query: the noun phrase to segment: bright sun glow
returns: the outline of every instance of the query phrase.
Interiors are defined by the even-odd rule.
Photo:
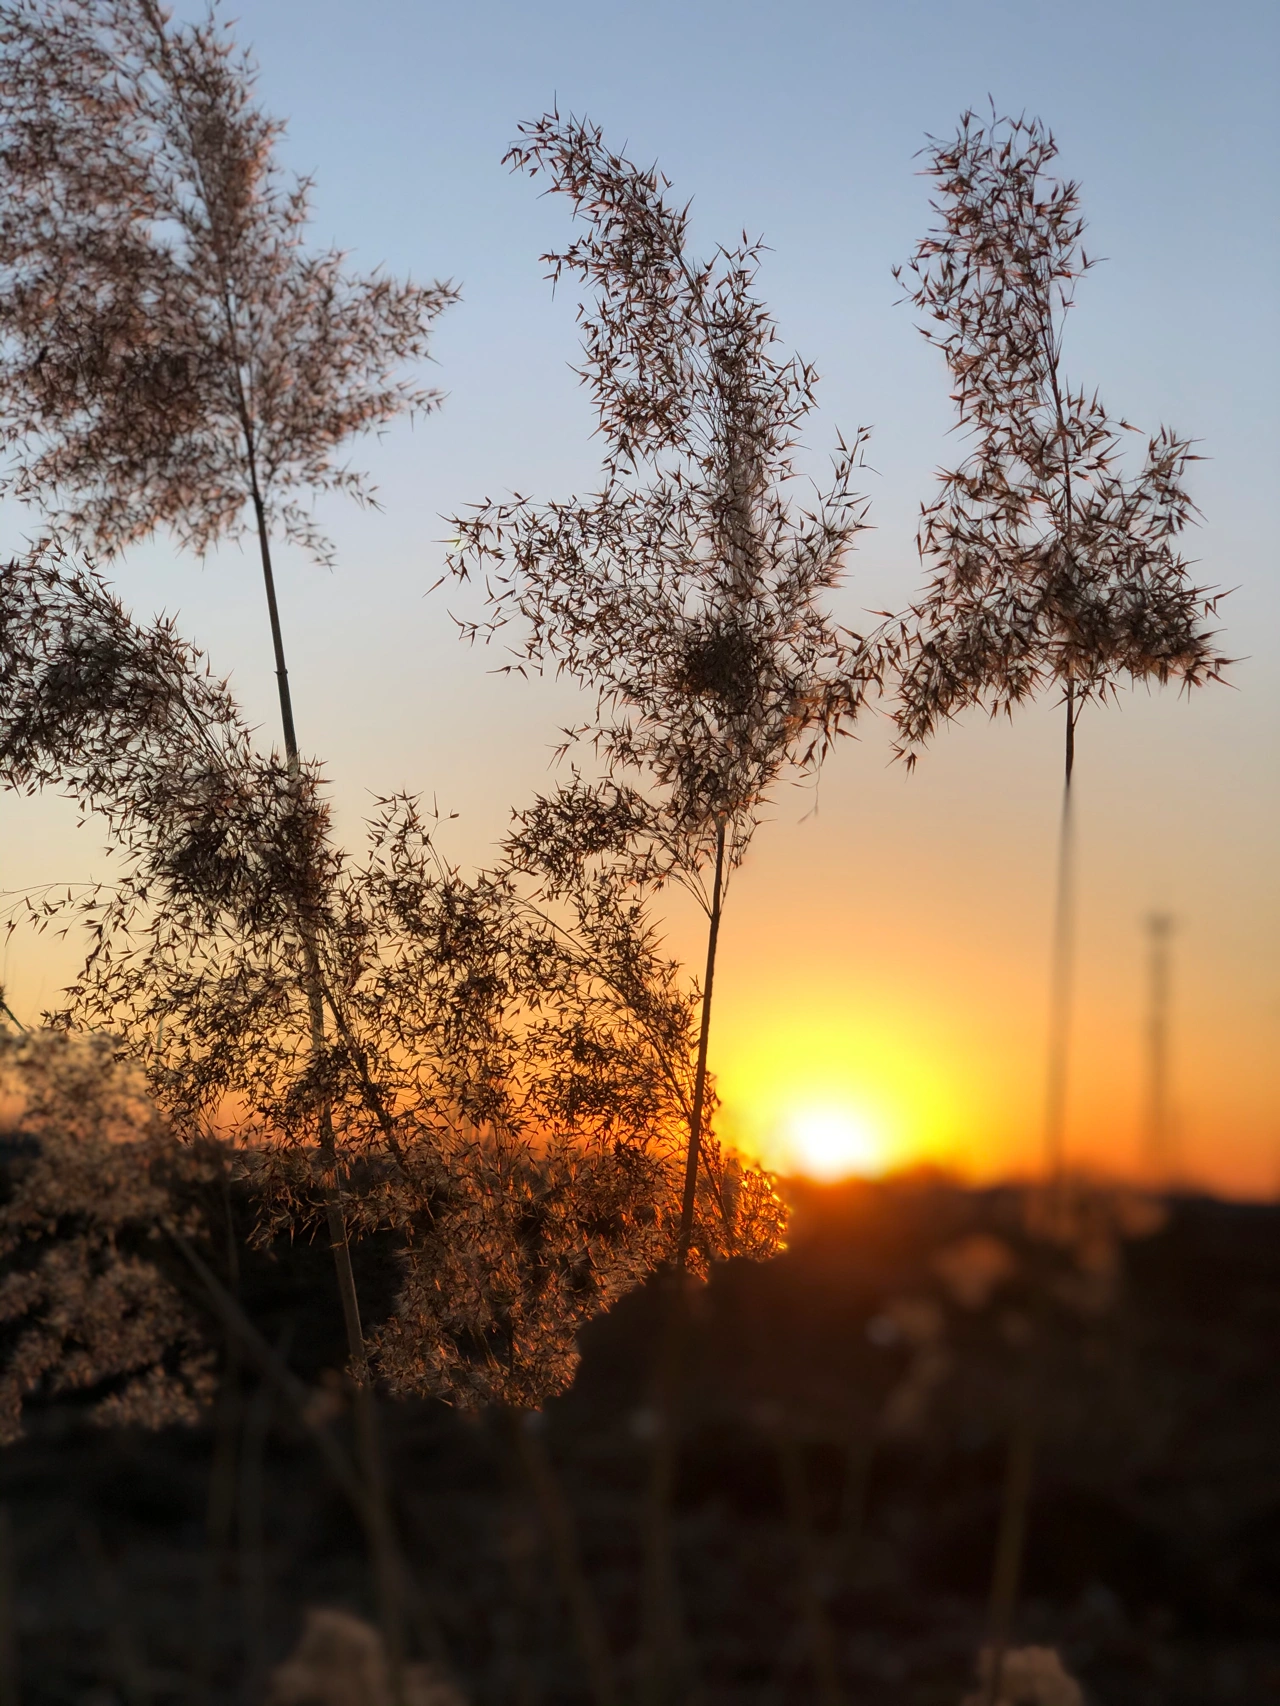
[[[881,1172],[886,1164],[885,1143],[883,1137],[866,1118],[851,1110],[816,1108],[797,1111],[786,1120],[786,1139],[794,1170],[817,1180],[830,1181],[854,1175],[866,1175]]]

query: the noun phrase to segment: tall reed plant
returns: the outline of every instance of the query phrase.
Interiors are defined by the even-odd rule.
[[[747,241],[700,259],[691,250],[688,206],[673,201],[667,179],[609,149],[596,125],[552,112],[522,126],[507,162],[566,198],[583,232],[543,258],[553,284],[568,275],[581,285],[582,379],[596,414],[604,455],[597,491],[557,502],[487,502],[455,521],[454,573],[484,578],[492,613],[472,634],[518,629],[517,665],[566,674],[594,698],[594,714],[567,738],[591,742],[604,767],[600,781],[574,780],[536,808],[523,839],[547,847],[588,827],[618,854],[628,851],[641,884],[678,883],[706,915],[706,933],[682,1192],[656,1398],[657,1421],[648,1511],[649,1695],[657,1700],[680,1649],[669,1521],[674,1459],[672,1438],[686,1267],[713,1252],[695,1241],[700,1187],[717,1207],[733,1249],[732,1209],[711,1127],[710,1034],[722,922],[730,878],[744,858],[765,805],[784,776],[812,773],[878,678],[879,656],[860,636],[841,630],[825,607],[866,516],[855,486],[864,434],[837,445],[829,483],[803,499],[795,461],[800,431],[815,408],[815,371],[779,349],[776,327],[755,289],[761,246]]]
[[[288,174],[278,158],[285,127],[256,102],[256,67],[213,6],[199,24],[177,24],[157,0],[11,0],[0,8],[0,159],[0,439],[10,459],[3,488],[50,515],[64,535],[104,558],[165,528],[200,556],[222,540],[256,536],[268,609],[286,756],[296,768],[298,751],[271,552],[271,537],[281,534],[328,563],[334,550],[314,519],[310,499],[335,490],[371,503],[374,489],[340,454],[353,437],[437,407],[441,394],[400,377],[404,365],[428,357],[431,324],[458,295],[447,282],[424,285],[350,270],[341,251],[307,246],[312,181]]]
[[[379,802],[363,855],[351,857],[333,843],[318,770],[259,752],[230,693],[168,623],[135,624],[99,578],[48,548],[0,570],[0,786],[66,792],[106,831],[114,882],[29,903],[38,928],[86,927],[89,956],[55,1023],[108,1031],[137,1067],[175,1135],[233,1140],[265,1240],[328,1228],[335,1252],[333,1172],[344,1178],[341,1253],[349,1267],[348,1235],[391,1241],[400,1266],[400,1289],[388,1319],[360,1329],[356,1412],[364,1486],[354,1496],[370,1535],[392,1671],[400,1668],[404,1578],[370,1420],[374,1374],[396,1393],[536,1407],[573,1379],[579,1326],[662,1263],[682,1197],[684,1097],[679,1065],[690,1057],[693,1002],[663,955],[628,868],[613,877],[597,858],[541,873],[530,853],[469,881],[445,862],[411,799]],[[766,1240],[776,1217],[772,1193],[739,1191],[737,1222],[750,1246],[753,1202]],[[575,924],[551,918],[529,892],[553,882]],[[209,1286],[211,1312],[244,1336],[224,1293]],[[203,1281],[210,1267],[185,1241],[176,1246]],[[317,990],[327,1019],[321,1048],[311,1019]]]
[[[920,330],[944,356],[968,455],[941,476],[940,493],[923,511],[917,543],[930,581],[900,631],[898,733],[909,764],[942,723],[975,705],[1003,715],[1046,690],[1059,694],[1064,714],[1064,761],[1053,934],[1043,1137],[1047,1200],[1033,1211],[1040,1230],[1058,1243],[1071,1244],[1073,1217],[1063,1181],[1075,928],[1073,794],[1077,724],[1086,704],[1116,699],[1121,685],[1176,683],[1187,692],[1221,676],[1225,663],[1212,626],[1219,595],[1194,581],[1179,539],[1197,515],[1188,487],[1193,442],[1165,426],[1149,437],[1137,471],[1123,470],[1122,443],[1136,428],[1109,413],[1097,393],[1070,382],[1063,365],[1064,330],[1078,283],[1095,265],[1085,251],[1079,185],[1052,174],[1057,143],[1039,119],[997,117],[967,112],[954,139],[930,141],[924,153],[936,222],[897,275],[925,320]],[[1037,1391],[1032,1367],[1013,1432],[991,1600],[992,1657],[984,1679],[987,1706],[998,1700],[1020,1573],[1033,1469]]]
[[[689,249],[689,208],[672,201],[668,180],[608,149],[597,126],[553,112],[523,126],[507,162],[566,198],[585,232],[568,246],[543,256],[553,283],[568,275],[581,282],[582,373],[605,449],[599,490],[562,501],[485,503],[455,521],[454,573],[484,577],[492,612],[485,635],[518,626],[520,665],[565,673],[595,697],[595,715],[570,735],[594,743],[607,775],[599,785],[575,780],[539,808],[545,822],[595,821],[636,848],[637,872],[686,887],[706,915],[707,929],[682,1214],[673,1258],[681,1269],[689,1259],[699,1164],[707,1114],[709,1038],[720,932],[729,879],[743,860],[763,807],[783,775],[815,769],[838,731],[856,715],[878,672],[875,657],[859,636],[840,629],[824,606],[866,517],[855,483],[863,435],[837,445],[830,484],[809,502],[801,501],[795,458],[799,432],[815,406],[813,368],[779,351],[775,324],[754,290],[762,246],[745,242],[701,261]]]
[[[220,540],[252,532],[259,548],[289,776],[300,776],[300,759],[271,549],[273,532],[299,542],[323,562],[333,555],[305,500],[334,489],[370,501],[367,478],[338,458],[346,442],[397,417],[435,408],[439,394],[396,377],[403,364],[426,357],[431,323],[457,295],[449,284],[422,285],[350,272],[340,251],[307,248],[310,182],[287,175],[277,158],[284,127],[255,101],[256,68],[213,7],[198,24],[177,25],[157,0],[16,0],[0,8],[0,157],[0,439],[12,460],[3,486],[46,512],[74,539],[108,556],[164,527],[201,555]],[[332,1143],[321,1133],[331,1159],[330,1227],[354,1376],[363,1381],[366,1358]],[[304,968],[314,1054],[324,1056],[326,1013],[313,949]]]
[[[354,856],[334,844],[318,776],[310,765],[295,779],[277,754],[259,752],[232,696],[169,622],[137,625],[98,577],[47,550],[0,573],[0,786],[66,792],[103,828],[114,859],[111,884],[30,902],[38,928],[86,927],[90,952],[57,1023],[109,1031],[176,1132],[237,1139],[257,1201],[261,1235],[305,1233],[323,1221],[322,1108],[353,1186],[348,1205],[356,1233],[390,1232],[401,1247],[404,1293],[370,1351],[392,1388],[474,1402],[537,1404],[572,1378],[576,1326],[654,1267],[672,1244],[682,1196],[686,1091],[676,1067],[691,1057],[696,1008],[635,892],[630,866],[612,874],[597,860],[539,872],[529,845],[511,862],[469,880],[446,862],[411,799],[387,799],[374,811],[365,848]],[[305,917],[315,949],[331,1039],[319,1064],[310,1045]],[[530,890],[554,884],[574,927],[531,902]]]
[[[344,443],[401,415],[434,408],[438,395],[395,377],[405,362],[426,357],[430,324],[456,294],[448,284],[423,286],[349,271],[340,252],[306,247],[310,184],[285,173],[277,158],[283,127],[255,102],[256,68],[212,7],[200,23],[177,25],[157,0],[19,0],[0,8],[0,155],[0,439],[11,458],[5,486],[51,515],[75,538],[108,555],[165,527],[201,555],[221,539],[256,533],[265,591],[288,775],[297,783],[301,766],[271,549],[274,531],[300,542],[323,561],[333,555],[305,500],[333,489],[369,500],[367,479],[338,458]],[[365,1387],[367,1363],[331,1118],[321,1103],[321,1144],[329,1162],[329,1223],[353,1377]],[[311,922],[300,918],[312,1049],[318,1068],[325,1055],[326,1010]]]
[[[1073,928],[1072,797],[1077,725],[1086,704],[1116,699],[1121,685],[1177,683],[1186,692],[1220,676],[1225,662],[1212,627],[1219,594],[1195,582],[1178,541],[1197,513],[1187,485],[1193,442],[1164,426],[1148,439],[1136,473],[1122,468],[1124,438],[1138,429],[1108,412],[1097,392],[1071,383],[1062,364],[1065,324],[1079,281],[1097,264],[1085,252],[1079,185],[1051,174],[1058,146],[1040,120],[999,118],[993,107],[989,121],[966,112],[954,139],[929,142],[924,155],[936,222],[898,276],[923,318],[922,333],[944,356],[968,456],[941,475],[940,493],[923,511],[917,543],[930,580],[902,630],[898,731],[909,764],[942,723],[975,705],[1003,715],[1046,690],[1060,695],[1064,718],[1063,787],[1054,934],[1049,1068],[1044,1124],[1045,1170],[1055,1176],[1063,1164]]]

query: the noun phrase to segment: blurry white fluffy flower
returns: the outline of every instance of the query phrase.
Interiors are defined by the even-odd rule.
[[[1031,1646],[1006,1650],[1001,1670],[1000,1689],[994,1706],[1084,1706],[1084,1696],[1079,1684],[1066,1672],[1056,1651],[1052,1648]],[[984,1686],[966,1697],[961,1706],[986,1706],[986,1688],[990,1678],[993,1653],[988,1649],[983,1651],[980,1662],[980,1677]]]
[[[943,1248],[934,1257],[933,1266],[954,1301],[966,1310],[984,1309],[995,1291],[1017,1273],[1019,1263],[1006,1242],[988,1234],[979,1233],[966,1237]]]
[[[272,1672],[265,1706],[392,1706],[393,1693],[386,1654],[380,1634],[362,1619],[338,1609],[312,1608],[307,1611],[303,1632],[292,1655]],[[431,1665],[413,1662],[405,1667],[401,1697],[403,1706],[468,1706],[463,1694]]]

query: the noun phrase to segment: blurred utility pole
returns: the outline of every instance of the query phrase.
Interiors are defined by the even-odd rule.
[[[1144,1141],[1144,1160],[1151,1183],[1167,1186],[1174,1179],[1176,1156],[1170,1113],[1169,1078],[1170,945],[1175,921],[1170,914],[1152,913],[1145,920],[1149,946],[1148,971],[1147,1090]]]

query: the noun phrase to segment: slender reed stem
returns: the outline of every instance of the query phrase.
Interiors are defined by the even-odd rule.
[[[17,1578],[15,1537],[11,1514],[7,1505],[0,1505],[0,1706],[20,1706],[20,1683],[15,1604]]]
[[[239,1485],[238,1516],[240,1551],[240,1584],[243,1626],[245,1633],[245,1692],[249,1699],[256,1699],[264,1681],[267,1655],[265,1532],[265,1459],[274,1393],[264,1382],[249,1403],[244,1424]]]
[[[1038,1430],[1035,1353],[1033,1346],[1012,1430],[1003,1491],[1000,1524],[989,1604],[987,1656],[983,1706],[999,1706],[1005,1661],[1010,1644],[1021,1577]]]
[[[581,1557],[572,1513],[545,1446],[528,1417],[512,1410],[507,1417],[511,1436],[550,1541],[553,1560],[570,1617],[595,1706],[620,1706],[621,1698],[615,1668],[604,1624]]]
[[[722,815],[717,822],[713,888],[709,922],[705,976],[703,986],[696,1071],[688,1150],[686,1160],[681,1219],[676,1258],[676,1269],[682,1273],[686,1266],[692,1234],[696,1199],[696,1188],[705,1106],[709,1037],[717,951],[722,912],[726,829],[726,820]],[[683,1288],[679,1286],[673,1294],[682,1300]]]
[[[719,935],[723,908],[727,820],[717,819],[714,868],[693,1097],[683,1185],[681,1217],[674,1268],[662,1277],[662,1306],[653,1406],[654,1429],[644,1526],[644,1590],[646,1641],[644,1696],[649,1706],[661,1706],[670,1672],[683,1668],[686,1652],[678,1606],[678,1591],[671,1508],[675,1476],[679,1405],[687,1302],[685,1280],[695,1214],[698,1170],[705,1113],[710,1026]]]
[[[1073,783],[1076,723],[1081,709],[1073,681],[1068,681],[1065,699],[1064,774],[1052,954],[1044,1139],[1044,1161],[1050,1226],[1056,1226],[1066,1206],[1065,1135],[1073,987],[1075,925]],[[1037,1395],[1039,1350],[1044,1324],[1039,1319],[1029,1351],[1023,1389],[1011,1434],[988,1616],[988,1668],[983,1706],[997,1706],[1005,1657],[1011,1637],[1021,1574],[1039,1428]],[[1037,1316],[1043,1316],[1045,1274],[1035,1274]]]
[[[327,1105],[320,1106],[320,1149],[325,1166],[327,1195],[326,1218],[336,1270],[351,1363],[356,1380],[362,1385],[367,1381],[367,1359],[344,1216],[342,1212],[331,1113]],[[244,425],[251,490],[265,586],[287,764],[292,779],[300,775],[300,758],[276,591],[265,506],[258,480],[252,434],[246,417]],[[315,930],[305,917],[301,922],[306,993],[312,1050],[318,1057],[325,1047],[324,998]]]
[[[331,1113],[326,1105],[320,1109],[320,1145],[327,1176],[327,1222],[336,1269],[352,1368],[361,1385],[366,1380],[366,1353],[337,1176]],[[250,478],[270,624],[287,765],[295,781],[300,772],[300,758],[276,591],[265,507],[258,484],[251,434],[246,424]],[[304,918],[301,928],[305,961],[304,974],[313,1054],[321,1054],[325,1043],[324,997],[314,928]]]
[[[354,1405],[360,1470],[369,1488],[375,1590],[395,1701],[402,1695],[405,1645],[399,1574],[390,1540],[391,1525],[379,1431],[344,1211],[331,1110],[326,1100],[319,1108],[319,1146],[325,1174],[326,1222],[337,1279],[355,1391]],[[265,507],[259,486],[251,431],[246,421],[245,430],[250,480],[268,609],[287,763],[290,775],[296,780],[300,773],[300,759],[274,577]],[[326,1045],[323,984],[315,928],[305,917],[301,922],[305,984],[312,1051],[318,1060]]]
[[[254,505],[273,649],[286,757],[291,772],[296,774],[299,764],[299,756],[288,675],[283,642],[264,503],[258,485],[256,471],[251,468],[252,500]]]
[[[1075,896],[1073,799],[1072,780],[1075,752],[1075,725],[1079,713],[1073,683],[1069,682],[1066,695],[1065,764],[1059,839],[1050,985],[1050,1004],[1044,1135],[1046,1176],[1055,1192],[1060,1184],[1065,1155],[1065,1134],[1074,962]]]
[[[386,1463],[379,1420],[377,1395],[368,1376],[356,1386],[353,1404],[360,1472],[367,1490],[375,1595],[387,1656],[392,1706],[404,1706],[404,1670],[406,1654],[406,1627],[404,1597],[404,1573],[391,1514],[386,1477]]]
[[[814,1527],[809,1487],[800,1445],[789,1417],[784,1416],[776,1438],[789,1525],[798,1562],[798,1588],[810,1649],[810,1655],[819,1706],[845,1706],[845,1696],[840,1681],[835,1637],[822,1591],[819,1550]]]
[[[1169,914],[1151,914],[1146,921],[1149,945],[1148,982],[1149,1010],[1147,1024],[1147,1088],[1144,1130],[1144,1151],[1150,1182],[1160,1189],[1169,1189],[1174,1182],[1176,1171],[1170,1110],[1169,1079],[1170,940],[1175,924]]]

